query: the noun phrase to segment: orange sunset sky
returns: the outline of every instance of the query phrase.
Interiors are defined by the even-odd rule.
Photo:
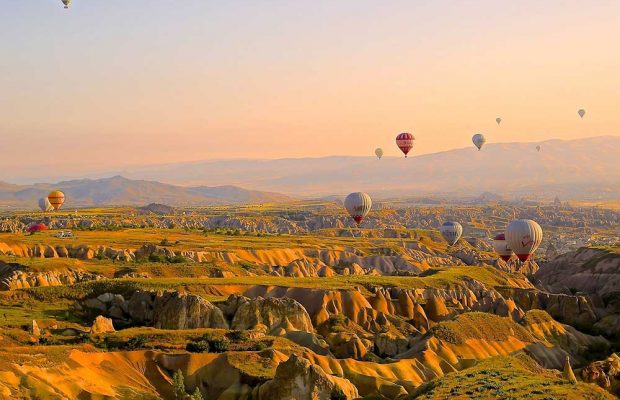
[[[376,146],[384,147],[387,156],[399,154],[393,138],[400,131],[411,131],[417,139],[413,155],[469,146],[472,133],[483,132],[490,142],[532,141],[620,134],[620,1],[503,1],[499,0],[443,1],[346,1],[75,0],[68,11],[57,0],[4,1],[0,18],[0,129],[2,154],[0,180],[14,182],[41,169],[57,170],[59,175],[131,165],[228,158],[271,158],[336,155],[371,155]],[[586,108],[587,116],[580,121],[576,109]],[[504,118],[500,128],[495,123],[495,116]]]

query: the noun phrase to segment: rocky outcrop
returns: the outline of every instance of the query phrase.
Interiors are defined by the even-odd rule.
[[[327,374],[320,366],[314,365],[306,359],[293,355],[288,360],[278,365],[274,378],[258,387],[254,392],[254,399],[259,400],[330,400],[335,398],[342,399],[355,399],[359,397],[358,390],[349,380]]]
[[[581,369],[580,376],[584,382],[593,383],[617,395],[620,395],[620,357],[614,353],[605,360],[593,362]]]
[[[102,316],[98,316],[93,323],[90,329],[90,333],[95,334],[100,334],[104,333],[115,332],[112,320],[108,318]]]
[[[259,297],[254,299],[240,298],[235,296],[231,296],[223,307],[229,312],[231,307],[229,303],[233,303],[237,306],[231,324],[231,329],[240,330],[256,329],[263,326],[270,333],[283,336],[286,332],[298,330],[297,331],[313,332],[314,330],[311,319],[306,310],[303,306],[293,299],[287,298],[263,298]]]
[[[0,264],[0,290],[11,290],[36,287],[70,285],[81,282],[95,280],[104,279],[101,275],[79,270],[37,271],[33,271],[24,266],[17,264]]]
[[[199,296],[191,294],[180,294],[174,292],[155,297],[153,308],[154,312],[154,327],[162,329],[185,329],[208,328],[217,328],[228,329],[228,324],[223,315],[222,311],[211,303]]]

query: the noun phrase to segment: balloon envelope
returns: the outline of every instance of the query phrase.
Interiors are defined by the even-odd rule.
[[[536,149],[539,153],[541,151],[541,147],[542,146],[538,145],[537,144]]]
[[[578,114],[583,120],[583,116],[584,117],[586,113],[585,109],[580,109],[578,110]]]
[[[62,0],[63,5],[64,3],[64,8],[67,9],[68,9],[71,4],[71,0]]]
[[[513,253],[505,238],[505,234],[499,234],[494,237],[493,244],[494,251],[497,253],[502,260],[507,261],[512,257]]]
[[[400,133],[396,138],[396,144],[405,155],[406,158],[408,156],[407,155],[412,148],[413,147],[413,143],[415,139],[413,135],[409,133],[403,132],[405,133]]]
[[[381,159],[384,153],[382,148],[378,148],[376,149],[375,150],[375,155],[380,159]]]
[[[26,230],[31,233],[35,232],[40,231],[48,230],[48,227],[44,224],[36,224],[31,226]]]
[[[497,116],[496,121],[497,125],[500,125],[501,121],[502,123],[502,118],[498,117]]]
[[[445,240],[447,241],[450,246],[454,245],[462,235],[463,229],[460,223],[453,221],[447,221],[440,227],[440,231]]]
[[[372,201],[369,195],[365,193],[361,192],[355,192],[348,195],[345,200],[344,205],[350,215],[358,225],[361,223],[364,218],[369,212],[372,206]]]
[[[477,147],[479,151],[486,142],[486,138],[481,134],[480,133],[473,135],[472,140],[472,141],[476,147]]]
[[[47,198],[40,198],[38,202],[39,208],[44,212],[48,212],[54,209],[53,208],[53,207]]]
[[[511,222],[506,229],[505,238],[509,246],[521,261],[527,261],[538,248],[543,240],[543,233],[542,229],[538,223],[532,220],[526,219],[519,219]]]
[[[65,196],[63,192],[59,191],[53,191],[51,192],[50,192],[47,199],[48,199],[54,210],[58,210],[64,204],[65,200]]]

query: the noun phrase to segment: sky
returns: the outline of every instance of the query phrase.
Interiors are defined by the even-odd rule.
[[[376,147],[383,147],[387,156],[399,154],[393,139],[401,131],[411,131],[417,139],[412,155],[431,153],[471,145],[471,135],[482,131],[490,142],[536,141],[620,134],[618,107],[620,103],[620,1],[386,0],[241,1],[181,0],[74,0],[70,10],[63,9],[60,0],[3,0],[0,18],[0,181],[15,182],[40,176],[75,176],[92,171],[139,165],[233,158],[320,157],[330,155],[371,155]],[[586,117],[580,121],[576,110],[586,108]],[[499,115],[503,120],[500,127],[494,121]]]

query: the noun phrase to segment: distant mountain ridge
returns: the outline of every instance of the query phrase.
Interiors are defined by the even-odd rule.
[[[214,205],[222,204],[287,202],[293,199],[288,196],[277,193],[243,189],[235,186],[214,186],[185,187],[144,180],[133,180],[118,176],[95,180],[87,179],[64,181],[54,184],[43,183],[31,185],[16,185],[0,182],[0,205],[24,208],[35,208],[38,199],[47,195],[50,190],[61,189],[67,196],[67,206],[125,205],[130,206],[145,205],[151,203],[160,203],[175,206]]]
[[[204,182],[217,185],[230,184],[258,190],[266,190],[311,197],[360,191],[387,197],[407,195],[423,195],[436,194],[477,196],[486,191],[509,197],[534,196],[573,198],[620,198],[620,136],[604,136],[573,140],[553,140],[529,143],[487,143],[480,152],[474,146],[419,156],[415,156],[415,146],[409,158],[387,157],[379,160],[374,157],[330,156],[332,157],[265,160],[218,160],[144,167],[125,170],[122,174],[131,178],[149,179],[183,185],[198,185]],[[536,151],[537,145],[541,145],[541,152]]]

